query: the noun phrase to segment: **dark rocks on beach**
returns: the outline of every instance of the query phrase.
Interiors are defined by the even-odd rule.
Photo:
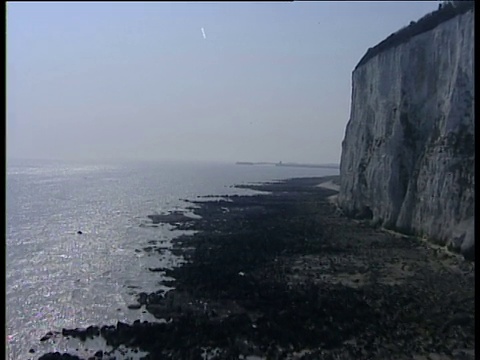
[[[59,352],[55,352],[53,353],[49,353],[41,356],[38,360],[82,360],[81,358],[75,355],[71,355],[67,353],[60,354],[62,353]]]
[[[54,332],[50,331],[46,333],[40,340],[42,342],[43,342],[50,339],[51,338],[57,334],[59,334],[58,332]]]
[[[247,187],[272,193],[252,196],[228,196],[218,201],[190,201],[199,207],[193,211],[202,218],[183,222],[178,228],[193,227],[198,233],[174,239],[174,250],[188,257],[189,262],[172,270],[161,268],[150,268],[175,279],[175,290],[167,292],[139,293],[134,308],[143,307],[155,317],[168,320],[162,323],[135,321],[132,325],[118,322],[116,326],[104,326],[88,333],[100,333],[110,347],[124,346],[149,352],[148,359],[200,358],[204,348],[218,349],[217,359],[227,359],[254,356],[276,359],[285,358],[307,349],[302,359],[367,359],[412,358],[414,354],[445,354],[459,348],[474,348],[474,317],[453,314],[474,314],[473,274],[463,277],[433,257],[431,250],[419,247],[413,238],[398,238],[361,223],[355,223],[335,213],[335,208],[325,199],[336,192],[316,187],[322,181],[317,178],[304,178]],[[83,339],[87,337],[85,330],[76,329],[64,332]],[[151,221],[172,221],[170,215],[159,215]],[[174,212],[173,216],[184,216]]]
[[[62,329],[62,336],[66,337],[69,336],[76,338],[78,338],[83,341],[84,341],[88,338],[93,338],[96,336],[100,335],[100,330],[98,326],[90,326],[85,329],[75,328],[77,329]]]
[[[176,283],[176,281],[174,280],[163,280],[162,282],[161,280],[161,285],[163,285],[169,287],[173,287],[171,288],[175,287]]]
[[[152,272],[164,272],[165,270],[165,268],[150,268],[149,266],[148,270]]]
[[[140,309],[142,305],[140,304],[131,304],[126,307],[129,309]]]
[[[148,294],[144,292],[137,294],[137,299],[138,303],[142,305],[146,305],[147,304]]]
[[[179,211],[173,211],[168,214],[161,214],[147,215],[149,216],[147,217],[151,219],[153,224],[168,223],[176,223],[190,221],[194,220],[193,218],[186,216],[183,212]]]
[[[42,342],[47,340],[50,339],[51,336],[48,336],[47,335],[43,336],[40,340]]]

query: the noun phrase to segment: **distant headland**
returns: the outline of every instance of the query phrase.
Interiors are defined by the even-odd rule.
[[[299,163],[289,162],[285,163],[281,161],[277,162],[278,163],[270,162],[253,162],[239,161],[235,163],[238,165],[269,165],[274,166],[295,167],[321,168],[338,169],[339,169],[339,164],[311,164]]]

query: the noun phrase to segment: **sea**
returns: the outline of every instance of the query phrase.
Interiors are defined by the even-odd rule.
[[[184,200],[196,200],[207,195],[217,196],[238,194],[253,195],[257,191],[234,188],[235,184],[247,184],[299,177],[338,175],[338,169],[287,167],[267,165],[241,165],[213,162],[146,162],[120,161],[100,162],[28,160],[7,160],[6,177],[6,359],[35,359],[47,352],[67,352],[81,345],[58,339],[39,342],[47,332],[93,325],[114,325],[119,321],[130,323],[136,320],[159,321],[145,311],[127,309],[128,304],[135,303],[137,293],[171,290],[159,283],[166,278],[161,273],[148,271],[149,267],[180,267],[184,259],[168,251],[172,239],[185,232],[175,231],[169,224],[153,225],[147,215],[167,213],[174,210],[189,212],[192,204]],[[167,250],[160,254],[145,249],[154,244],[162,244]],[[85,358],[93,355],[85,345],[80,351]]]

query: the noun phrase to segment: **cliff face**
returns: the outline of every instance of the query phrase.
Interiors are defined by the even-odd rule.
[[[470,10],[443,23],[396,46],[379,53],[354,70],[352,80],[352,95],[351,116],[347,126],[342,148],[340,172],[341,182],[338,200],[340,206],[347,215],[367,218],[384,227],[427,237],[433,241],[450,245],[469,257],[473,256],[474,242],[474,13]]]

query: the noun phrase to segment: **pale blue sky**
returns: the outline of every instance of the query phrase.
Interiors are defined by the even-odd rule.
[[[438,2],[393,2],[176,3],[128,2],[42,3],[11,2],[7,4],[7,158],[83,159],[166,159],[236,161],[290,161],[320,163],[339,162],[342,141],[350,110],[351,74],[356,64],[368,49],[395,31],[438,7]],[[204,40],[201,30],[202,26],[207,34]]]

